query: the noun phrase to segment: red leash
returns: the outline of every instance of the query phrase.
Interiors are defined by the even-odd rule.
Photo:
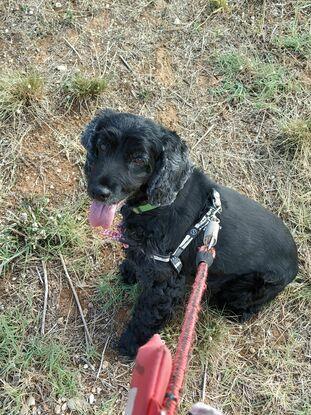
[[[130,392],[125,415],[174,415],[180,399],[180,392],[184,381],[185,373],[195,334],[195,326],[197,322],[200,309],[200,304],[205,290],[208,273],[208,268],[212,263],[215,256],[215,252],[214,248],[209,249],[205,246],[201,246],[197,254],[197,260],[198,266],[195,280],[186,310],[181,333],[179,339],[175,356],[172,365],[171,353],[167,347],[157,334],[152,337],[146,344],[139,349],[133,373]]]
[[[180,393],[183,383],[190,352],[193,344],[195,332],[195,326],[197,322],[200,309],[201,300],[207,285],[206,284],[208,273],[208,263],[204,262],[200,262],[198,266],[195,280],[187,307],[182,327],[181,335],[180,335],[175,356],[173,362],[173,367],[163,407],[165,415],[173,415],[175,412],[180,399]],[[210,253],[213,259],[215,256],[215,251],[212,247],[209,251],[206,246],[201,246],[198,252]]]

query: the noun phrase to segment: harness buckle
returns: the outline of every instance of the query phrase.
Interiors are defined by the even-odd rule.
[[[177,257],[173,255],[170,257],[170,261],[175,269],[176,269],[176,270],[179,274],[182,268],[182,264],[181,260]]]

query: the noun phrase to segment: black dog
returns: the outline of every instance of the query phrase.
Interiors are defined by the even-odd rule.
[[[245,321],[260,310],[262,306],[273,299],[297,275],[297,253],[295,244],[288,230],[280,219],[252,200],[230,189],[217,184],[192,165],[188,157],[187,147],[175,133],[141,116],[105,110],[88,125],[82,136],[82,143],[87,150],[85,169],[90,197],[97,201],[94,214],[98,222],[111,222],[116,206],[121,200],[126,202],[122,208],[124,241],[130,246],[125,250],[126,258],[120,268],[123,279],[127,284],[138,281],[141,286],[141,294],[134,309],[133,316],[119,342],[120,353],[134,357],[139,346],[146,342],[155,332],[159,331],[170,316],[176,303],[184,296],[186,277],[195,273],[196,249],[202,244],[203,234],[199,235],[188,247],[181,256],[183,267],[181,273],[177,272],[172,265],[152,258],[154,254],[166,255],[174,251],[189,230],[208,210],[212,202],[212,189],[216,189],[220,194],[223,210],[220,216],[221,228],[216,248],[217,256],[209,272],[209,291],[211,303],[233,314],[241,321]]]

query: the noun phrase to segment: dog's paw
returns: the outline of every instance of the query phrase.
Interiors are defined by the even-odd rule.
[[[136,273],[134,268],[129,262],[125,260],[120,266],[119,268],[122,282],[128,285],[132,285],[136,283],[137,281]]]
[[[127,359],[132,361],[135,357],[137,353],[139,346],[139,345],[133,333],[128,329],[121,335],[117,347],[119,353],[122,357]]]

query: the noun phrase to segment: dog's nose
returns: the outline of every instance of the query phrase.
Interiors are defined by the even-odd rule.
[[[110,195],[111,195],[111,191],[105,186],[97,186],[92,189],[92,197],[98,200],[103,201],[107,200]]]

